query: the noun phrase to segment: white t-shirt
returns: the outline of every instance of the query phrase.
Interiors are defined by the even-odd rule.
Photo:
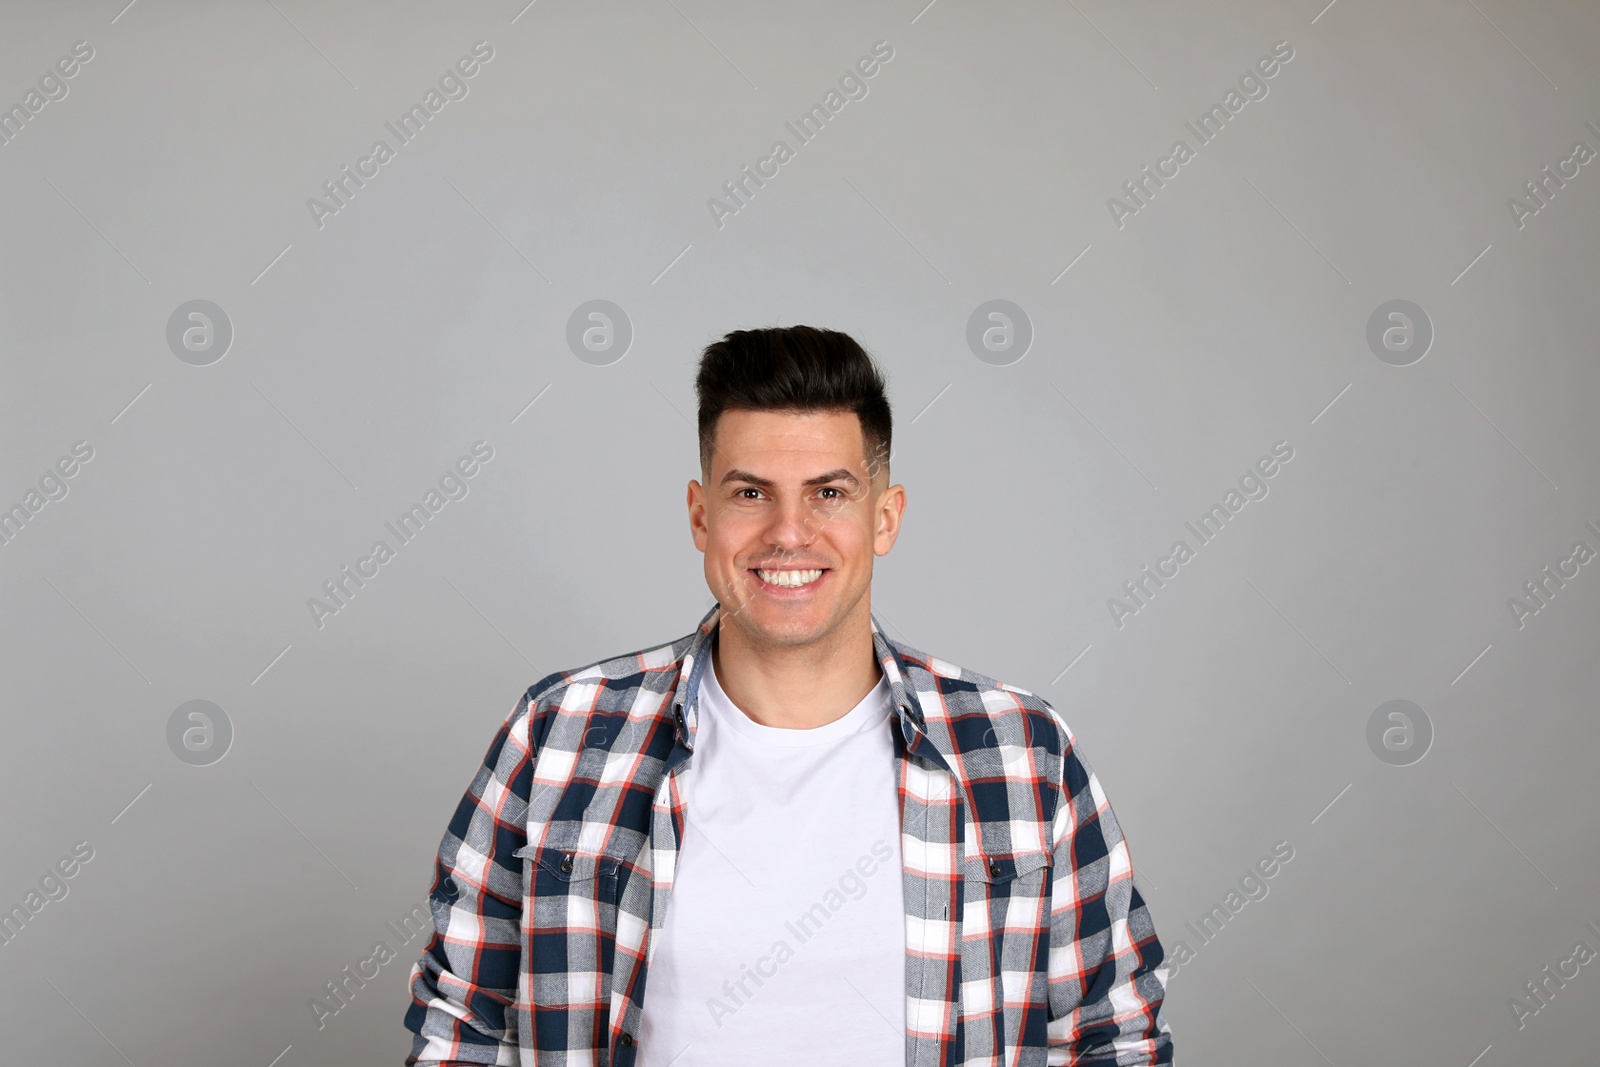
[[[893,699],[884,679],[844,717],[812,730],[780,729],[755,723],[727,699],[708,661],[700,686],[695,748],[685,790],[685,826],[672,893],[648,970],[638,1048],[640,1067],[733,1067],[834,1064],[897,1065],[904,1063],[905,935],[896,764],[889,722]]]

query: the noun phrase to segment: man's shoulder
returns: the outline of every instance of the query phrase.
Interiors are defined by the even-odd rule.
[[[905,684],[915,695],[931,733],[938,726],[956,749],[990,748],[1002,745],[1042,746],[1057,755],[1075,740],[1064,718],[1048,700],[1034,692],[926,652],[891,637],[888,641],[904,668]]]
[[[529,686],[522,699],[522,706],[531,715],[558,705],[572,710],[580,700],[584,705],[609,710],[629,701],[641,691],[651,691],[663,694],[670,691],[695,635],[691,633],[647,647],[613,655],[576,667],[552,672]]]

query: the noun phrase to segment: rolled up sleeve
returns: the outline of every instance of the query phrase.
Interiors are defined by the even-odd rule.
[[[1052,874],[1049,979],[1049,1065],[1151,1065],[1172,1063],[1172,1037],[1161,1011],[1167,976],[1163,949],[1135,880],[1127,845],[1098,779],[1082,758],[1072,734],[1058,717],[1064,736],[1059,801],[1053,824],[1054,858]]]
[[[412,1052],[405,1061],[408,1067],[454,1067],[458,1065],[515,1065],[518,1061],[515,997],[522,965],[520,926],[523,892],[523,861],[512,854],[526,844],[525,825],[532,778],[535,689],[530,689],[503,723],[449,823],[437,854],[429,902],[435,930],[410,975],[412,1002],[405,1015],[405,1026],[414,1033]]]

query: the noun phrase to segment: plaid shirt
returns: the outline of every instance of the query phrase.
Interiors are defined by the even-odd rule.
[[[430,900],[436,931],[411,973],[413,1050],[406,1065],[634,1065],[650,957],[666,914],[686,814],[682,790],[692,766],[699,684],[721,608],[717,604],[691,634],[665,645],[549,676],[530,687],[503,724],[442,838]],[[1161,1009],[1167,979],[1164,958],[1112,809],[1065,722],[1046,700],[890,640],[873,617],[873,644],[894,699],[906,937],[905,1001],[906,1065],[914,1066],[1171,1063],[1173,1042]]]

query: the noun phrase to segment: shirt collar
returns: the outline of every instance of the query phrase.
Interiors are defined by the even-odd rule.
[[[718,602],[708,610],[689,639],[671,697],[677,740],[691,753],[698,720],[698,698],[702,673],[710,662],[711,638],[721,619],[721,606]],[[924,726],[924,717],[914,692],[907,684],[903,662],[875,616],[869,614],[874,648],[885,679],[889,687],[902,734],[909,745],[914,745]]]

